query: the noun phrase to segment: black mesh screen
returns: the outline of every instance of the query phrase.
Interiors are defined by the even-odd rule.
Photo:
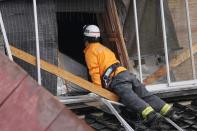
[[[35,56],[37,54],[36,53],[35,31],[34,26],[33,5],[32,0],[10,0],[2,2],[1,1],[0,8],[2,12],[4,22],[8,37],[10,43],[16,47],[25,51]],[[57,33],[55,7],[53,0],[39,0],[38,2],[37,0],[38,16],[39,29],[40,45],[40,54],[42,59],[47,61],[50,63],[57,65]],[[57,83],[56,76],[54,76],[44,71],[41,72],[42,78],[42,82],[43,86],[47,88],[48,90],[54,94],[56,94],[56,89]],[[35,78],[37,78],[37,74],[36,67],[34,67],[18,59],[14,60],[25,69],[29,74]]]

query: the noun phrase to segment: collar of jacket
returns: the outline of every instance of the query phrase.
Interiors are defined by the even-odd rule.
[[[96,43],[89,43],[86,47],[83,52],[86,53],[86,52],[92,45],[97,44],[101,44],[98,42],[94,42]]]

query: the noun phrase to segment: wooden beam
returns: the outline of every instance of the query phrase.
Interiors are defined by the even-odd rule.
[[[115,2],[114,0],[108,0],[108,4],[107,9],[109,16],[110,21],[111,23],[109,24],[113,24],[112,29],[112,31],[116,33],[116,39],[117,37],[116,43],[119,55],[120,56],[120,60],[123,65],[124,66],[128,68],[128,70],[131,70],[132,68],[129,63],[129,58],[125,43],[122,30],[120,22],[118,15],[118,14]]]
[[[169,63],[170,63],[170,69],[174,69],[175,68],[184,62],[188,59],[190,58],[190,50],[188,49],[183,50],[180,54],[176,55],[173,59],[171,59]],[[166,68],[167,67],[163,66],[161,67],[155,72],[151,75],[147,77],[144,81],[144,84],[151,84],[160,78],[166,75]],[[195,44],[193,44],[193,52],[194,54],[197,53],[197,43]]]
[[[41,60],[41,68],[46,71],[60,77],[77,85],[87,90],[105,98],[114,101],[118,101],[118,97],[113,93],[105,89],[100,86],[95,85],[90,82],[86,81],[88,80],[82,79],[82,78],[72,74],[72,73],[69,72],[57,67],[57,66],[51,64],[46,62],[47,61]],[[16,57],[30,64],[35,65],[36,65],[36,58],[33,56],[25,52],[14,47],[11,47],[12,54]]]

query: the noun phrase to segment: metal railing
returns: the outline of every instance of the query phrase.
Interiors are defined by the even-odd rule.
[[[192,38],[191,25],[190,16],[189,7],[188,0],[185,0],[186,13],[187,17],[188,32],[189,42],[190,53],[192,66],[193,79],[196,79],[196,72],[195,67],[194,56],[192,46]]]
[[[36,55],[37,69],[37,74],[38,84],[41,85],[41,75],[40,60],[40,54],[39,39],[38,24],[37,9],[37,7],[36,0],[33,0],[33,4],[34,14],[35,30],[36,40]]]
[[[33,0],[33,6],[34,16],[35,28],[36,44],[36,58],[37,66],[37,70],[38,84],[41,85],[41,74],[40,59],[40,54],[39,39],[38,25],[37,8],[36,0]],[[9,59],[13,61],[12,53],[11,52],[10,47],[7,36],[3,20],[2,15],[0,10],[0,25],[4,40],[5,46]]]
[[[142,74],[142,70],[141,57],[140,45],[139,36],[139,28],[138,24],[137,9],[136,0],[133,0],[134,14],[135,19],[135,23],[136,37],[137,45],[138,59],[139,71],[140,77],[140,81],[143,82]]]
[[[6,49],[6,51],[10,60],[13,61],[13,59],[9,44],[9,43],[6,32],[3,20],[2,15],[0,10],[0,25],[3,36]]]

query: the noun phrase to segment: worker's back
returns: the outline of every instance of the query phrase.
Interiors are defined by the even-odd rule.
[[[100,85],[101,85],[101,83],[100,78],[108,67],[115,63],[120,63],[119,61],[116,57],[114,53],[109,49],[104,46],[98,42],[94,43],[92,43],[88,45],[84,51],[85,55],[86,62],[89,69],[89,72],[91,76],[93,83]],[[126,69],[127,68],[121,67],[117,69],[116,74]]]

